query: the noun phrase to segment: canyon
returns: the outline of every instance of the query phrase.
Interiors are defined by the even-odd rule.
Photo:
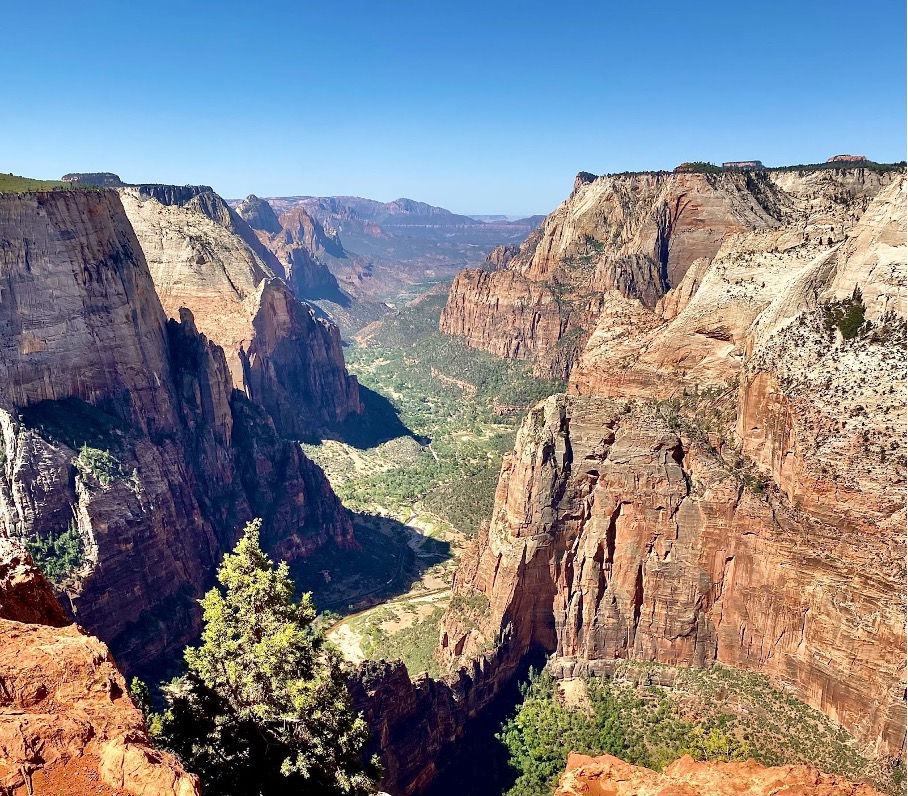
[[[416,795],[445,782],[454,752],[515,693],[530,661],[541,661],[560,680],[613,675],[627,662],[699,669],[721,666],[766,675],[784,693],[817,709],[847,730],[862,755],[892,762],[905,756],[905,340],[906,184],[904,168],[842,162],[842,167],[578,176],[571,196],[535,230],[533,220],[507,231],[483,229],[483,243],[455,240],[465,259],[440,246],[447,267],[481,264],[397,311],[381,302],[449,274],[393,247],[481,224],[420,203],[301,197],[227,203],[206,186],[117,185],[105,174],[106,187],[0,195],[0,552],[14,562],[0,572],[0,631],[15,644],[0,661],[0,678],[16,683],[15,660],[35,658],[17,695],[63,667],[84,679],[92,708],[57,693],[56,703],[105,729],[77,729],[40,761],[27,757],[20,729],[4,754],[3,783],[16,794],[28,777],[86,776],[118,796],[152,786],[182,796],[198,792],[195,780],[148,743],[110,652],[127,673],[157,678],[200,630],[197,599],[212,583],[214,568],[248,519],[264,518],[264,544],[275,558],[300,562],[329,550],[331,569],[361,547],[348,511],[299,442],[342,441],[346,429],[370,422],[333,317],[357,329],[357,349],[422,330],[419,306],[438,303],[436,336],[535,371],[536,382],[564,389],[528,408],[497,403],[520,430],[501,467],[490,514],[458,561],[436,639],[434,678],[395,662],[365,660],[349,677],[353,704],[367,719],[388,792]],[[698,792],[723,776],[761,794],[781,777],[797,792],[872,794],[872,790],[801,767],[776,771],[748,763],[724,770],[682,759],[658,776],[619,762],[574,760],[560,792]],[[452,350],[426,335],[420,345],[433,345],[431,377],[466,400],[493,390],[502,376],[483,360],[469,373],[439,368]],[[403,455],[439,465],[438,451],[397,419]],[[361,238],[380,242],[392,267],[382,276],[379,258],[346,248]],[[53,592],[15,538],[28,540],[53,581]],[[388,362],[379,348],[372,360],[351,354],[361,376]],[[48,715],[44,696],[6,707]],[[506,434],[506,426],[485,420],[475,437]],[[130,785],[128,771],[142,759],[144,785]]]
[[[497,244],[520,241],[542,221],[543,215],[510,221],[501,219],[486,221],[453,213],[447,209],[404,198],[386,202],[348,196],[318,197],[271,197],[264,201],[278,214],[283,231],[271,230],[276,245],[285,249],[287,238],[300,238],[296,231],[300,226],[316,230],[305,247],[335,276],[348,302],[314,292],[306,294],[334,317],[345,331],[355,332],[387,311],[386,303],[398,307],[402,296],[414,296],[428,285],[452,279],[463,268],[480,263]],[[258,197],[250,197],[234,206],[242,212],[244,207]]]

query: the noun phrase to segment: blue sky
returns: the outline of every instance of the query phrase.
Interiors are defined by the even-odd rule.
[[[577,171],[605,172],[673,167],[683,160],[761,159],[768,164],[817,161],[841,152],[859,152],[881,162],[905,159],[905,4],[900,0],[866,0],[862,2],[636,2],[384,0],[331,2],[164,0],[155,3],[34,1],[4,7],[3,79],[0,83],[0,170],[52,179],[72,170],[114,170],[126,180],[210,184],[223,195],[354,194],[385,200],[406,196],[468,213],[548,213],[568,194]]]

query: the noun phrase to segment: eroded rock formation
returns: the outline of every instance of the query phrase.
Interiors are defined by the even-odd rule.
[[[779,793],[788,796],[882,796],[875,789],[865,785],[857,785],[842,778],[824,774],[809,766],[797,765],[766,767],[754,762],[697,762],[687,755],[673,762],[661,773],[627,763],[609,754],[594,758],[572,753],[556,790],[556,796],[686,796],[713,796],[717,794],[733,793],[742,796],[774,796]]]
[[[271,547],[300,555],[332,539],[342,545],[353,543],[350,521],[320,470],[302,455],[298,445],[281,440],[266,412],[235,391],[223,350],[197,331],[191,313],[181,309],[178,322],[165,316],[141,248],[115,191],[8,194],[0,197],[0,415],[0,535],[65,543],[72,559],[57,581],[67,607],[81,624],[108,642],[122,665],[133,671],[150,667],[188,642],[199,627],[196,599],[210,583],[221,554],[233,545],[245,520],[263,516]]]
[[[319,257],[327,253],[337,257],[344,257],[345,253],[336,232],[330,235],[318,221],[301,208],[296,208],[283,213],[279,219],[269,204],[258,197],[251,195],[237,205],[236,212],[249,223],[261,242],[275,255],[282,265],[288,283],[298,297],[307,299],[340,298],[340,288],[336,278]]]
[[[177,319],[182,306],[191,309],[201,332],[225,349],[234,386],[244,390],[250,399],[269,410],[280,407],[272,416],[281,434],[309,439],[361,411],[357,381],[345,369],[339,333],[335,325],[317,318],[311,308],[294,297],[281,278],[285,275],[284,265],[261,243],[247,223],[210,189],[172,186],[141,186],[121,189],[123,204],[149,265],[156,288],[168,317]]]
[[[0,750],[0,791],[15,796],[34,793],[58,796],[84,796],[89,793],[105,796],[199,796],[198,779],[187,773],[173,756],[151,747],[142,714],[130,701],[124,680],[104,644],[67,621],[48,584],[20,542],[0,538]]]
[[[772,297],[773,283],[784,267],[828,251],[839,244],[876,194],[896,178],[897,172],[844,169],[795,172],[728,172],[720,174],[665,173],[607,176],[580,175],[572,195],[521,245],[521,249],[503,268],[491,274],[468,270],[455,279],[440,325],[441,331],[464,338],[465,343],[503,357],[535,360],[539,371],[566,378],[590,335],[610,315],[608,305],[616,294],[652,310],[667,292],[687,282],[688,293],[710,263],[716,262],[714,279],[737,288],[746,277],[734,271],[751,272],[774,259],[775,276],[760,281],[765,297]]]

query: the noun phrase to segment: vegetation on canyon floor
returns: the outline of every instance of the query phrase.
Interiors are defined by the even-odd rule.
[[[351,641],[355,657],[403,658],[411,672],[438,671],[433,655],[440,612],[448,600],[447,593],[434,594],[431,607],[415,604],[428,592],[439,592],[448,586],[460,547],[490,516],[503,454],[511,448],[526,406],[565,387],[561,382],[539,379],[524,364],[500,360],[437,331],[446,296],[432,292],[390,316],[360,336],[360,342],[344,351],[348,366],[366,389],[367,403],[387,402],[393,415],[384,428],[372,429],[377,439],[356,445],[330,440],[304,447],[307,454],[322,466],[345,505],[353,511],[357,537],[365,541],[361,552],[344,553],[343,573],[329,550],[294,566],[293,575],[302,588],[312,591],[317,608],[346,614],[359,608],[363,599],[395,598],[393,611],[402,618],[417,610],[416,621],[398,621],[385,615],[393,609],[379,607],[345,621],[345,637]],[[407,591],[413,600],[396,599]]]
[[[741,760],[752,758],[765,765],[805,763],[856,781],[865,781],[893,795],[900,792],[901,767],[862,757],[848,733],[823,714],[779,689],[765,676],[717,666],[707,670],[677,669],[661,665],[626,661],[619,667],[614,678],[588,678],[559,683],[546,672],[533,672],[521,689],[523,700],[497,736],[508,750],[509,762],[519,776],[507,796],[537,796],[553,791],[570,751],[593,755],[610,754],[632,763],[659,770],[686,753],[699,760]],[[652,684],[671,681],[671,687]]]
[[[324,467],[336,491],[347,506],[358,511],[374,511],[378,506],[388,509],[404,509],[421,500],[427,509],[469,536],[490,513],[502,455],[511,448],[524,407],[563,388],[563,383],[539,379],[522,363],[500,360],[439,332],[438,321],[447,296],[433,293],[382,321],[377,330],[344,352],[349,368],[367,388],[389,399],[407,433],[367,448],[307,446],[305,451]]]
[[[204,626],[199,647],[185,650],[186,673],[164,688],[167,710],[149,720],[157,740],[201,777],[206,793],[218,796],[276,792],[297,788],[313,794],[362,794],[374,791],[374,780],[362,767],[361,755],[368,735],[365,723],[351,708],[341,656],[312,625],[316,613],[307,593],[298,602],[286,562],[275,567],[259,545],[259,521],[247,526],[233,554],[226,554],[217,574],[221,587],[210,590],[202,601]],[[140,684],[131,687],[138,704],[148,710],[148,699]]]

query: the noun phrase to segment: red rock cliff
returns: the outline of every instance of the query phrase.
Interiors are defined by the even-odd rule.
[[[556,671],[606,671],[617,657],[697,666],[720,662],[765,673],[795,687],[802,699],[840,722],[877,755],[905,754],[905,464],[904,459],[905,177],[897,173],[850,183],[834,195],[835,175],[785,173],[774,178],[799,204],[786,227],[728,235],[715,259],[697,266],[653,310],[614,292],[605,296],[606,311],[570,380],[571,396],[555,396],[530,412],[502,469],[491,525],[457,570],[454,602],[443,623],[440,655],[454,667],[492,649],[508,649],[511,657],[537,647],[553,654]],[[847,340],[836,326],[828,302],[860,295],[866,324]],[[488,613],[462,608],[485,599]]]
[[[198,779],[187,773],[173,756],[152,748],[141,713],[131,703],[124,680],[103,643],[66,621],[49,585],[19,541],[0,539],[0,696],[0,790],[13,796],[83,796],[88,793],[110,796],[199,796]]]
[[[519,434],[516,452],[504,462],[491,527],[457,572],[454,594],[485,597],[490,606],[485,619],[456,608],[472,601],[456,599],[443,624],[441,653],[454,664],[503,645],[515,656],[535,647],[552,652],[567,675],[576,668],[607,672],[610,660],[631,658],[702,667],[715,660],[777,676],[797,687],[803,699],[835,718],[881,753],[897,754],[904,737],[904,603],[891,597],[904,591],[903,529],[887,528],[871,536],[853,525],[830,526],[793,507],[771,489],[758,494],[745,486],[709,446],[683,439],[654,415],[602,399],[555,397],[532,410]]]

